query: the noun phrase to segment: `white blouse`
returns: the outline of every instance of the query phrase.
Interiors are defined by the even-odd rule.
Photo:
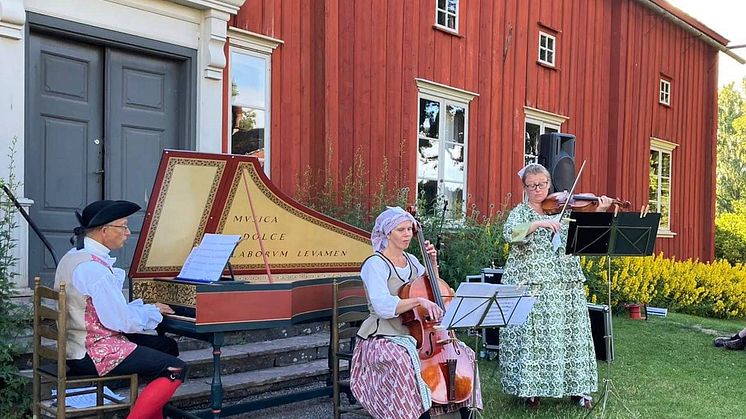
[[[361,277],[365,285],[366,291],[372,307],[375,313],[381,318],[387,319],[396,317],[396,307],[401,299],[397,296],[391,295],[388,288],[388,281],[390,273],[390,269],[388,264],[380,255],[369,258],[364,264],[361,269]],[[417,276],[423,275],[425,271],[424,267],[412,254],[404,253],[410,262],[404,268],[395,267],[398,275],[404,282],[408,282],[411,272],[412,267],[416,268]]]

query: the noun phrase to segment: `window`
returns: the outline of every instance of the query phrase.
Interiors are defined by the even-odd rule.
[[[659,103],[670,107],[670,96],[671,82],[664,79],[660,79]]]
[[[417,197],[425,199],[425,207],[429,210],[440,197],[449,202],[449,208],[459,207],[464,210],[466,204],[468,131],[468,104],[476,94],[416,78],[419,92],[418,109],[418,154],[417,177]]]
[[[459,0],[436,0],[436,25],[451,31],[458,32],[458,20]]]
[[[649,180],[649,212],[659,212],[661,217],[658,236],[671,237],[675,235],[671,230],[671,222],[670,218],[671,210],[672,161],[672,152],[677,146],[676,144],[655,138],[651,138]]]
[[[234,28],[230,28],[230,66],[229,71],[230,83],[229,100],[230,110],[228,117],[230,152],[234,154],[243,154],[256,157],[264,164],[265,172],[269,175],[271,145],[270,138],[270,97],[271,53],[282,41]]]
[[[539,34],[539,48],[538,61],[543,64],[554,67],[555,66],[555,62],[556,40],[555,36],[548,34],[544,32],[540,31]]]
[[[538,163],[539,145],[539,138],[541,134],[556,132],[560,132],[561,126],[567,119],[567,117],[528,107],[524,107],[526,117],[525,122],[524,145],[524,164],[534,163]]]

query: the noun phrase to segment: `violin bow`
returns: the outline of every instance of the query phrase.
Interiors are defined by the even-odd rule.
[[[579,170],[575,180],[572,186],[568,196],[557,218],[559,220],[561,220],[568,206],[572,196],[581,176],[587,161],[585,159]]]

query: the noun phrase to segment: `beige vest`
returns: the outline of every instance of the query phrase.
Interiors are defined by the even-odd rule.
[[[93,260],[92,254],[82,251],[74,253],[66,253],[60,261],[55,273],[54,289],[59,290],[60,283],[65,283],[67,308],[66,359],[82,359],[86,354],[85,342],[86,336],[85,311],[87,302],[86,296],[81,294],[72,284],[72,275],[75,268],[82,263]]]
[[[371,336],[402,336],[409,335],[409,331],[407,327],[403,326],[399,316],[389,319],[385,319],[381,318],[375,314],[370,302],[368,303],[370,313],[369,317],[362,324],[358,332],[358,336],[365,339]],[[400,278],[397,273],[393,264],[381,254],[377,253],[369,257],[380,257],[385,261],[389,268],[389,276],[387,284],[390,293],[395,296],[398,295],[399,289],[407,283]],[[417,272],[415,267],[407,255],[407,260],[411,270],[409,281],[413,281],[417,276]]]

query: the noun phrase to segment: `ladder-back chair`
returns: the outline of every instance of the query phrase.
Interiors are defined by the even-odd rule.
[[[61,418],[95,414],[99,417],[103,417],[103,413],[116,410],[129,409],[136,399],[138,388],[138,374],[111,376],[68,376],[66,362],[66,331],[67,314],[65,283],[60,284],[59,291],[40,285],[40,278],[36,276],[33,300],[33,412],[34,418],[49,416]],[[104,384],[107,382],[129,380],[129,398],[120,401],[104,393]],[[84,394],[96,394],[96,406],[81,408],[66,407],[66,398]],[[48,383],[57,388],[56,400],[50,396],[42,397],[42,384]],[[51,340],[54,345],[42,344],[42,337]],[[45,299],[52,304],[44,304]]]
[[[359,279],[342,278],[334,281],[333,292],[333,309],[330,338],[330,368],[332,372],[334,413],[334,419],[340,418],[342,413],[352,413],[364,416],[370,416],[356,401],[351,393],[349,379],[341,378],[341,363],[346,362],[347,370],[349,371],[358,330],[363,320],[367,318],[369,314],[363,281]],[[347,394],[349,406],[341,407],[341,392]]]

